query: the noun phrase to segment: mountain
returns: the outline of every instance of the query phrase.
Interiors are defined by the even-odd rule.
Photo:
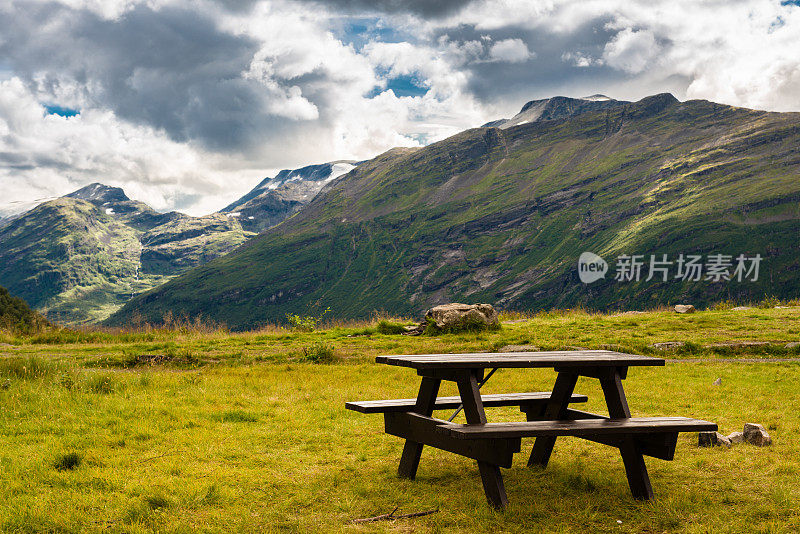
[[[775,113],[739,108],[701,100],[682,102],[665,93],[637,101],[554,120],[530,122],[507,128],[475,128],[420,149],[395,149],[361,165],[332,184],[301,211],[230,254],[214,260],[128,302],[107,324],[126,324],[137,315],[156,321],[166,311],[205,316],[241,330],[284,318],[286,313],[315,313],[331,306],[331,315],[343,318],[367,316],[373,310],[416,316],[427,307],[447,301],[488,302],[507,310],[583,306],[594,309],[630,309],[682,302],[702,306],[720,299],[760,299],[766,294],[788,299],[800,293],[800,113]],[[706,264],[717,254],[762,258],[757,281],[676,280],[679,256],[699,255]],[[659,277],[646,282],[647,268],[639,281],[615,281],[618,256],[664,257],[673,262],[666,282]],[[606,277],[587,285],[580,281],[576,263],[583,252],[594,252],[609,263]]]
[[[529,101],[524,105],[519,113],[510,119],[501,119],[487,123],[482,127],[496,127],[505,129],[528,123],[564,119],[589,112],[618,107],[631,102],[615,100],[599,93],[591,96],[580,98],[573,98],[558,96],[546,99]]]
[[[32,331],[48,324],[47,320],[39,314],[32,310],[24,300],[11,295],[6,288],[0,286],[0,330]]]
[[[346,160],[323,163],[292,170],[283,170],[273,178],[266,178],[247,194],[224,208],[221,211],[239,219],[243,228],[249,231],[260,232],[279,223],[308,203],[331,181],[355,168],[358,162]]]
[[[66,196],[43,203],[0,227],[0,283],[54,320],[68,324],[86,323],[104,319],[134,295],[152,288],[177,275],[234,249],[252,235],[244,231],[238,221],[223,214],[195,217],[176,212],[159,213],[144,203],[129,199],[120,188],[92,184]]]

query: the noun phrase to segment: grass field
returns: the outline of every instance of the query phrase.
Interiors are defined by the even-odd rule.
[[[798,349],[785,346],[800,339],[800,308],[722,310],[680,315],[665,311],[611,317],[578,311],[507,317],[500,332],[422,337],[379,334],[376,323],[333,325],[311,333],[272,328],[246,334],[191,327],[131,332],[53,331],[31,336],[0,335],[0,530],[7,532],[286,531],[423,532],[794,532],[800,530],[800,424],[794,408],[800,404]],[[527,439],[511,470],[503,470],[511,507],[502,514],[487,507],[474,461],[426,448],[416,482],[401,480],[394,475],[403,442],[383,433],[383,418],[344,411],[345,400],[414,397],[419,379],[413,371],[373,364],[375,354],[498,350],[507,345],[534,345],[546,350],[575,346],[667,355],[667,367],[632,369],[625,384],[634,415],[681,415],[717,421],[723,434],[740,429],[745,422],[759,422],[770,430],[773,447],[698,448],[696,434],[681,435],[674,462],[647,459],[657,501],[637,504],[629,494],[620,458],[613,449],[576,439],[560,439],[546,471],[526,469]],[[485,392],[550,390],[555,376],[551,370],[502,370],[486,385]],[[414,519],[355,525],[350,520],[389,512],[397,506],[399,514],[439,508],[438,513]],[[589,395],[588,410],[605,411],[597,381],[581,378],[576,391]],[[512,409],[491,409],[490,420],[519,420],[520,414]],[[684,347],[663,354],[649,345],[666,341],[685,341]],[[720,346],[726,342],[770,342],[764,345]]]

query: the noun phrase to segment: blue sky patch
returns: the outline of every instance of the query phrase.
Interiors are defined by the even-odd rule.
[[[49,105],[45,104],[44,107],[47,115],[57,115],[63,117],[72,117],[80,114],[80,111],[75,109],[60,106],[56,105]]]
[[[781,3],[782,6],[792,5],[795,6],[800,7],[800,0],[782,0]]]
[[[352,45],[356,51],[360,51],[366,43],[375,41],[382,42],[408,42],[413,41],[410,35],[402,33],[391,27],[385,25],[384,21],[378,17],[353,17],[347,19],[334,33],[339,40],[346,45]]]
[[[387,80],[387,84],[385,89],[376,86],[366,97],[372,98],[386,90],[391,89],[397,97],[405,97],[409,96],[414,97],[425,95],[429,89],[419,78],[413,75],[401,75]]]

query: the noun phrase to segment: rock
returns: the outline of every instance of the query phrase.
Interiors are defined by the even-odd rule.
[[[700,432],[698,435],[698,445],[702,447],[707,447],[720,446],[731,447],[731,441],[725,436],[717,432]]]
[[[643,311],[629,310],[631,311],[627,311],[614,315],[617,316],[629,316],[645,314],[647,313]]]
[[[675,341],[670,342],[662,342],[656,343],[649,345],[653,348],[660,350],[674,350],[685,346],[685,342]]]
[[[742,311],[752,309],[751,307],[745,306],[739,306],[731,308],[732,311]]]
[[[768,446],[772,444],[772,440],[766,430],[762,425],[753,423],[745,423],[743,431],[743,435],[744,441],[756,446]]]
[[[496,310],[490,304],[470,304],[451,303],[434,307],[427,311],[422,326],[431,325],[437,330],[448,331],[498,329],[500,325]]]
[[[720,386],[722,383],[722,381],[720,377],[719,377],[711,384],[714,386]]]
[[[791,349],[800,347],[800,342],[789,342],[783,347],[787,349]]]
[[[679,304],[674,307],[675,312],[683,314],[686,313],[693,313],[696,311],[694,306],[692,305],[683,305]]]
[[[536,352],[541,350],[541,348],[537,346],[531,345],[506,345],[497,351],[502,353],[509,352]]]
[[[744,436],[742,432],[733,432],[727,436],[728,440],[733,444],[737,444],[745,442],[744,441]]]
[[[788,309],[791,307],[787,306],[775,306],[774,309]]]

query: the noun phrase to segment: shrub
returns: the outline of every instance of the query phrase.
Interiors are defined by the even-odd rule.
[[[405,332],[405,325],[398,323],[391,322],[384,319],[379,321],[377,328],[378,333],[386,335],[394,335],[401,334]]]
[[[57,456],[53,464],[54,468],[60,471],[73,470],[80,466],[83,460],[82,455],[75,451],[66,453]]]
[[[301,316],[297,314],[286,314],[286,319],[292,329],[309,332],[314,330],[325,315],[330,311],[330,307],[328,307],[318,316],[307,315],[305,316]]]
[[[315,342],[315,343],[302,349],[302,354],[300,358],[300,361],[308,362],[317,364],[332,363],[339,360],[336,355],[334,346],[321,342]]]

